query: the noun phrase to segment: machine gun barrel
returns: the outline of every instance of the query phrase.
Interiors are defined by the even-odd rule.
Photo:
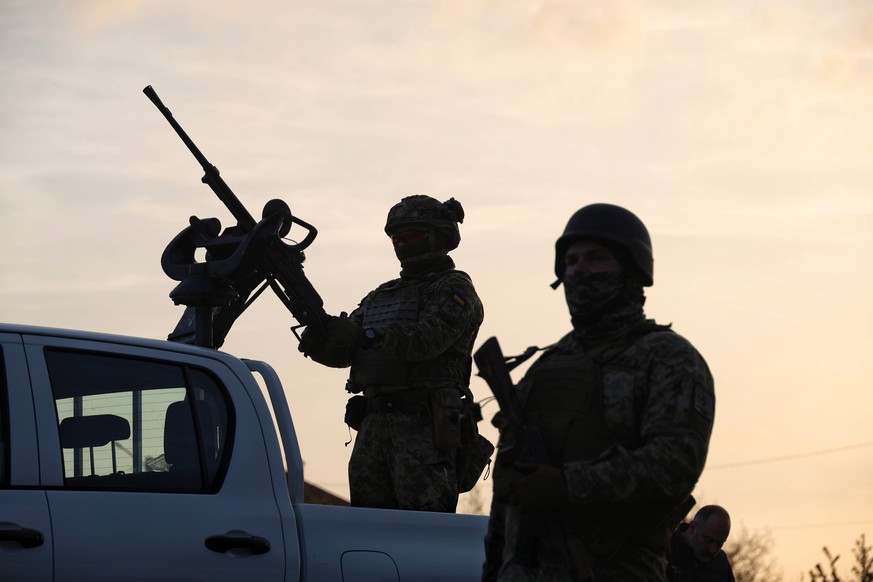
[[[251,231],[257,222],[236,196],[220,175],[218,168],[210,163],[173,116],[171,111],[163,103],[150,84],[143,89],[144,94],[150,99],[167,120],[200,164],[204,171],[203,182],[211,187],[217,196],[221,200],[236,219],[240,227],[247,231]]]

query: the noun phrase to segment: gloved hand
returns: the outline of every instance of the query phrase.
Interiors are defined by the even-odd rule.
[[[314,354],[320,353],[323,349],[327,338],[327,334],[319,328],[312,326],[307,326],[301,334],[298,349],[305,356],[310,357]]]
[[[360,346],[362,339],[362,332],[361,327],[344,313],[339,316],[331,317],[327,325],[328,335],[327,343],[342,347],[346,351],[351,355]]]
[[[552,466],[521,463],[516,463],[512,467],[523,475],[513,481],[510,487],[509,504],[516,505],[522,514],[533,516],[542,516],[555,513],[569,504],[569,495],[563,475],[560,469]]]
[[[344,314],[340,316],[331,316],[326,326],[326,335],[314,330],[310,332],[309,326],[301,335],[301,339],[298,349],[307,356],[324,365],[331,367],[342,368],[350,365],[353,356],[361,341],[361,330],[358,324]]]

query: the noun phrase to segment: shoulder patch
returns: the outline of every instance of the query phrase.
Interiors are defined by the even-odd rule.
[[[450,323],[455,323],[462,314],[467,303],[467,300],[464,294],[460,291],[455,290],[449,298],[445,300],[440,310],[439,314],[441,318]]]

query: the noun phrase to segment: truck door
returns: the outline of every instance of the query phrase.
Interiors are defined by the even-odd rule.
[[[51,582],[52,578],[52,536],[46,494],[38,489],[39,473],[35,421],[28,375],[20,336],[12,334],[0,334],[0,577],[5,581]]]
[[[25,346],[34,386],[43,478],[53,527],[55,582],[139,579],[202,581],[249,580],[285,581],[285,560],[279,512],[274,497],[263,436],[251,401],[230,369],[220,361],[196,355],[97,342],[27,336]]]

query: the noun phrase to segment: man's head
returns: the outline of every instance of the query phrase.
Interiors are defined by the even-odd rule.
[[[569,243],[563,257],[564,263],[564,278],[571,277],[577,274],[585,275],[595,273],[625,272],[624,263],[627,262],[621,249],[595,239],[581,238]]]
[[[453,198],[443,202],[424,195],[415,195],[404,198],[389,210],[384,231],[391,237],[395,249],[395,253],[402,264],[413,263],[436,256],[443,256],[458,246],[460,239],[458,224],[463,222],[464,212],[460,203]]]
[[[730,534],[731,522],[728,512],[720,506],[714,505],[706,505],[699,510],[684,533],[686,539],[696,558],[701,561],[710,561],[718,554]]]
[[[653,264],[650,238],[645,226],[634,214],[618,206],[600,203],[586,206],[574,213],[556,242],[555,272],[558,279],[552,286],[556,289],[562,282],[574,329],[588,333],[620,321],[627,321],[640,315],[645,301],[643,287],[652,284]]]
[[[624,208],[610,204],[596,203],[584,207],[574,213],[568,222],[562,235],[556,242],[555,273],[560,284],[570,271],[567,267],[568,251],[571,246],[581,241],[595,242],[609,251],[629,275],[638,279],[642,286],[651,286],[653,282],[653,259],[651,239],[645,226],[637,216]]]

